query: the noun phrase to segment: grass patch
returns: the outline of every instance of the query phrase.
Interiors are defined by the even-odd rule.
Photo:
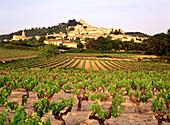
[[[7,58],[11,58],[20,57],[34,55],[38,54],[38,51],[28,50],[24,50],[12,49],[8,49],[0,48],[0,59]]]
[[[138,54],[136,53],[130,53],[120,52],[118,53],[64,53],[64,55],[69,56],[90,56],[103,57],[132,57],[130,56]]]

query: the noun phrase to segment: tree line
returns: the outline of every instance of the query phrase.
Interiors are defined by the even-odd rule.
[[[133,41],[126,41],[122,42],[122,41],[118,39],[119,40],[111,40],[111,38],[112,37],[108,36],[105,38],[101,36],[96,39],[97,40],[93,39],[87,38],[86,39],[85,47],[88,49],[99,50],[97,51],[104,52],[110,52],[123,50],[126,51],[134,50],[141,51],[145,51],[147,55],[148,54],[155,54],[161,56],[165,55],[166,56],[170,56],[170,28],[167,33],[168,34],[163,33],[159,33],[149,37],[149,38],[145,40],[141,43],[137,43],[132,40]]]
[[[111,40],[111,37],[109,36],[105,38],[101,36],[99,37],[95,40],[96,39],[88,39],[87,37],[85,45],[87,49],[91,49],[98,50],[101,52],[116,52],[122,50],[126,51],[133,50],[137,50],[144,51],[146,47],[146,44],[138,43],[136,43],[132,41],[128,41],[122,42],[122,41],[118,39],[119,40]]]

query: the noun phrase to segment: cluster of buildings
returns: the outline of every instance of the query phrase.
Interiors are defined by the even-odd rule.
[[[64,45],[68,47],[72,47],[76,48],[77,47],[77,43],[70,41],[76,40],[76,38],[80,38],[78,39],[83,43],[85,43],[85,39],[87,38],[91,38],[96,39],[101,36],[105,37],[110,36],[112,40],[120,40],[124,42],[124,41],[128,41],[141,42],[145,39],[148,39],[145,37],[141,37],[135,36],[125,35],[124,31],[121,30],[123,29],[109,29],[102,27],[99,28],[99,27],[92,26],[88,24],[84,21],[81,18],[78,25],[74,26],[68,26],[67,30],[67,34],[61,32],[59,33],[48,34],[48,32],[46,36],[45,35],[46,39],[44,42],[46,44],[63,45]],[[31,37],[27,37],[26,38],[25,33],[23,30],[22,35],[14,35],[12,39],[13,40],[18,40],[23,39],[21,40],[33,38]],[[34,37],[38,40],[40,37],[41,36],[36,36]],[[114,34],[117,33],[118,33],[118,35]]]
[[[33,38],[31,37],[26,37],[25,32],[23,29],[22,34],[23,35],[13,35],[13,38],[11,40],[17,41],[20,40],[27,40]],[[36,36],[34,37],[38,40],[41,36]]]
[[[116,30],[112,29],[108,29],[103,27],[99,28],[94,26],[92,26],[88,24],[84,21],[83,22],[81,18],[80,20],[80,24],[79,24],[75,26],[69,26],[67,29],[68,33],[68,37],[67,37],[70,41],[70,39],[74,39],[75,40],[78,36],[82,42],[83,41],[87,38],[92,38],[96,39],[100,36],[106,37],[110,35],[111,33],[116,32],[121,32],[119,33],[124,34],[124,32],[120,29]],[[73,31],[69,31],[70,29],[74,29]],[[83,25],[80,25],[81,24]]]
[[[17,41],[20,40],[25,40],[26,39],[27,40],[33,38],[31,37],[26,37],[24,30],[23,29],[22,35],[13,35],[12,41],[13,40]]]
[[[77,43],[73,42],[68,41],[70,40],[65,40],[57,39],[59,40],[55,39],[48,39],[43,41],[45,42],[43,43],[48,44],[53,44],[58,46],[61,45],[69,47],[77,48]]]
[[[55,33],[49,35],[48,33],[46,36],[46,38],[51,37],[55,37],[55,39],[48,39],[44,41],[44,43],[49,44],[51,43],[57,45],[63,41],[63,46],[66,41],[68,42],[69,41],[76,40],[76,38],[79,38],[82,43],[85,43],[85,39],[87,38],[91,38],[96,39],[101,36],[105,37],[110,36],[111,36],[112,40],[119,40],[124,42],[127,41],[132,41],[140,43],[145,39],[147,39],[147,37],[141,37],[137,36],[125,35],[124,31],[121,30],[123,29],[109,29],[102,27],[99,28],[99,27],[92,26],[88,24],[84,21],[81,19],[79,20],[80,24],[78,24],[75,26],[68,26],[67,30],[67,34],[61,32],[57,34]],[[72,42],[69,43],[71,44],[75,44],[73,45],[74,47],[76,43]],[[117,33],[115,32],[120,33],[117,35],[113,33]],[[66,38],[67,38],[67,40],[63,40]]]

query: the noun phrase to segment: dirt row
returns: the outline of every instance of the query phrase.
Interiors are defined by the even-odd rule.
[[[79,69],[83,67],[83,69],[90,70],[90,63],[91,63],[93,70],[101,70],[99,69],[106,70],[112,70],[121,69],[125,70],[133,68],[129,66],[124,62],[117,62],[113,60],[104,60],[106,61],[100,60],[100,61],[97,59],[93,60],[93,59],[88,60],[90,59],[85,59],[85,63],[84,63],[84,59],[81,59],[80,62],[78,57],[72,64],[71,64],[70,63],[76,58],[72,58],[71,61],[68,57],[68,59],[66,59],[57,64],[56,65],[57,67],[54,68],[59,68],[64,67],[67,65],[69,66],[65,67],[68,68],[71,68],[75,66],[76,65],[75,69],[76,68],[80,68]],[[61,64],[63,65],[57,66],[58,65]],[[52,66],[56,66],[54,65],[52,65]],[[67,64],[69,64],[71,65],[69,65]],[[84,66],[82,65],[84,64]],[[67,63],[64,63],[65,62]]]
[[[115,70],[120,69],[127,70],[132,68],[132,66],[131,66],[127,63],[125,62],[127,61],[120,61],[114,60],[108,59],[110,60],[102,59],[94,59],[86,58],[88,59],[80,58],[67,58],[69,57],[65,58],[66,57],[59,59],[50,61],[50,67],[55,68],[53,69],[65,67],[66,68],[71,68],[75,67],[74,68],[90,70],[92,69],[95,70]],[[43,65],[39,66],[41,67],[46,67],[49,65],[45,64]],[[90,65],[91,63],[91,67]]]

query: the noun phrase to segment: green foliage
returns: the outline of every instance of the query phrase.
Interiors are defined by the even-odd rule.
[[[45,36],[41,36],[38,41],[40,43],[44,43],[44,40],[47,38]]]
[[[0,88],[0,103],[3,105],[7,102],[8,98],[11,94],[12,93],[12,89],[6,86],[4,86]]]
[[[156,99],[158,98],[156,96],[153,100],[151,111],[152,109],[152,112],[159,111],[161,113],[165,107],[164,103],[165,105],[165,102],[163,98]]]
[[[59,92],[60,91],[60,87],[59,87],[58,83],[57,83],[53,81],[51,82],[47,81],[47,83],[43,83],[42,81],[42,85],[39,85],[34,88],[34,92],[37,92],[38,98],[42,98],[46,97],[49,98],[53,96],[54,94]]]
[[[163,55],[168,55],[168,50],[170,47],[169,42],[168,44],[169,39],[167,34],[163,33],[159,33],[161,34],[157,34],[153,36],[152,36],[148,39],[146,41],[148,45],[147,49],[147,53],[155,54],[158,55],[162,56]]]
[[[53,70],[45,69],[39,69],[17,68],[15,69],[6,71],[4,68],[0,73],[0,102],[6,107],[6,111],[0,114],[0,124],[5,124],[9,123],[18,124],[38,124],[37,123],[47,124],[40,120],[43,115],[51,110],[56,119],[58,119],[70,112],[73,106],[74,102],[74,98],[72,97],[68,99],[60,99],[62,100],[57,102],[53,101],[50,101],[52,96],[62,90],[66,92],[69,92],[74,95],[76,94],[77,98],[81,100],[85,97],[86,98],[83,100],[90,99],[95,102],[91,107],[92,111],[92,115],[99,118],[99,120],[104,121],[112,117],[117,117],[121,115],[124,110],[122,103],[126,100],[122,97],[129,95],[130,99],[132,96],[132,102],[140,102],[147,103],[152,101],[152,110],[155,114],[156,117],[159,114],[164,113],[169,116],[170,112],[168,107],[170,98],[169,83],[169,71],[144,71],[146,70],[138,71],[92,71],[73,69],[57,69]],[[24,107],[18,105],[16,109],[13,103],[8,100],[8,98],[11,94],[11,90],[23,88],[32,91],[36,92],[39,100],[33,103],[33,107],[35,112],[36,112],[35,117],[30,117],[25,114]],[[16,113],[13,118],[9,118],[8,114],[12,111]],[[105,103],[110,105],[108,109],[106,109]],[[63,57],[57,57],[57,60],[63,59]],[[55,61],[55,58],[50,58],[50,60]],[[149,99],[156,96],[153,100]],[[31,63],[27,60],[29,65]],[[11,64],[8,65],[12,66]],[[39,116],[39,118],[36,117]]]
[[[75,53],[80,53],[81,52],[80,49],[76,48],[72,48],[71,50],[70,48],[68,52]]]
[[[26,97],[23,98],[23,103],[26,104],[27,104],[28,101]]]
[[[0,54],[1,52],[0,56],[1,60],[3,58],[13,58],[17,57],[26,56],[34,55],[38,54],[38,51],[33,50],[35,51],[31,50],[24,50],[12,49],[8,49],[0,48]]]
[[[117,117],[121,115],[124,111],[124,107],[120,104],[126,101],[125,100],[122,96],[117,95],[119,94],[114,94],[113,96],[114,98],[112,100],[112,106],[113,106],[112,110],[111,115],[116,118]]]
[[[89,85],[88,87],[90,91],[93,91],[95,89],[94,85]]]
[[[140,38],[136,38],[136,40],[141,41],[141,39]]]
[[[86,39],[86,43],[85,44],[86,48],[91,50],[91,49],[95,50],[99,50],[99,44],[97,40],[91,39]]]
[[[109,109],[109,111],[104,111],[98,103],[99,102],[94,102],[96,103],[92,104],[91,109],[95,114],[96,112],[99,119],[103,119],[107,117],[109,116],[107,115],[110,115],[116,118],[117,117],[121,115],[124,111],[124,107],[120,104],[123,102],[125,102],[125,99],[121,96],[119,96],[116,94],[113,95],[114,99],[113,97],[112,102],[111,108],[112,106],[111,113]]]
[[[101,110],[100,104],[99,106],[98,102],[94,102],[96,103],[92,104],[91,109],[92,110],[97,113],[98,117],[101,119],[105,118],[105,117],[108,113],[108,111],[105,112],[102,108]]]
[[[18,104],[15,108],[15,112],[14,117],[10,116],[7,111],[2,112],[0,115],[0,124],[7,125],[51,125],[50,123],[50,119],[48,119],[47,123],[46,120],[41,120],[37,117],[37,113],[35,113],[33,112],[30,117],[28,117],[26,111],[25,113],[25,109],[21,104],[20,102],[19,105]]]
[[[162,90],[158,93],[157,97],[154,98],[152,104],[151,111],[154,113],[162,113],[164,108],[165,108],[167,102],[167,105],[169,100],[170,100],[170,90],[163,90],[162,92]],[[169,113],[169,108],[168,111]]]
[[[100,93],[98,93],[96,94],[90,95],[90,100],[96,100],[100,99],[100,101],[104,101],[102,100],[106,98],[106,97],[107,96]]]
[[[122,41],[118,39],[119,40],[110,40],[113,38],[110,36],[108,36],[105,38],[101,36],[96,39],[98,40],[90,39],[86,39],[86,41],[85,45],[87,49],[91,49],[98,50],[101,52],[111,52],[123,49],[123,50],[127,51],[134,50],[139,50],[144,51],[146,50],[146,46],[145,48],[146,44],[144,43],[136,43],[132,41],[128,41],[122,42]]]
[[[48,99],[47,98],[43,98],[39,100],[38,101],[33,103],[33,107],[34,109],[37,113],[37,115],[41,117],[50,110],[49,105]]]
[[[8,117],[10,117],[9,113],[8,115],[6,111],[3,111],[0,115],[0,124],[2,125],[6,124],[10,122],[10,118]]]
[[[74,31],[75,30],[74,27],[72,27],[67,31]]]
[[[66,83],[63,87],[63,91],[65,92],[67,92],[71,93],[71,90],[72,88],[68,82],[67,85]]]
[[[50,102],[50,109],[52,109],[53,113],[53,115],[59,115],[59,114],[65,107],[70,108],[68,107],[73,107],[73,104],[75,101],[73,97],[68,98],[70,99],[66,99],[62,98],[61,102],[56,103],[53,101]]]
[[[83,44],[79,42],[77,45],[77,48],[82,49],[84,48],[84,44]]]
[[[25,122],[26,118],[26,113],[24,107],[22,105],[18,105],[15,110],[14,119],[13,123],[16,124],[21,124]]]
[[[61,110],[62,111],[64,107],[65,106],[61,103],[63,102],[54,103],[56,102],[52,101],[50,103],[50,107],[52,108],[53,114],[59,114]]]
[[[137,36],[142,37],[148,37],[150,36],[144,33],[138,32],[125,32],[125,35]]]
[[[52,26],[47,28],[43,27],[44,28],[38,28],[26,29],[24,30],[27,37],[34,37],[38,35],[39,36],[43,36],[47,34],[48,32],[48,34],[52,34],[53,32],[58,33],[60,32],[67,33],[66,27],[67,29],[67,24],[65,24],[62,26],[57,25],[59,26]],[[7,39],[12,39],[13,35],[20,35],[22,34],[22,30],[12,33],[8,34],[10,35],[0,35],[0,40]]]
[[[170,27],[167,32],[168,37],[170,37]]]
[[[48,45],[42,46],[39,47],[40,52],[40,56],[42,56],[48,58],[56,55],[59,54],[59,51],[55,45],[49,44]]]
[[[110,51],[113,47],[111,41],[111,37],[109,36],[106,38],[105,38],[101,36],[102,37],[98,37],[97,40],[99,44],[99,50],[103,51],[102,52],[106,51]]]

